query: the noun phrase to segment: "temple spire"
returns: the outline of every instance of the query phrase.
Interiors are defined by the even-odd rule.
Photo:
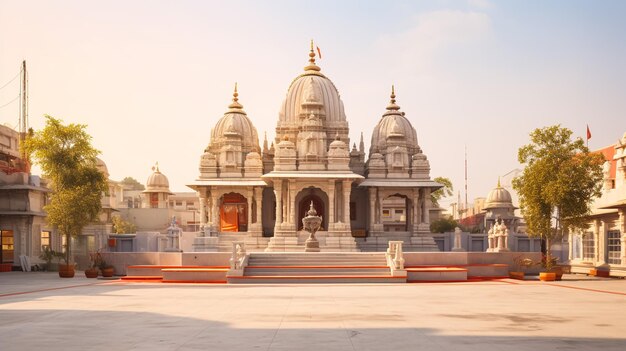
[[[359,151],[362,153],[364,153],[364,147],[363,132],[361,132],[360,136]]]
[[[263,152],[264,154],[268,152],[269,151],[268,147],[267,134],[268,133],[264,132],[263,150]]]
[[[500,175],[498,178],[497,188],[501,188],[501,186]]]
[[[311,71],[309,70],[316,71],[320,71],[320,68],[316,65],[315,60],[315,56],[314,45],[312,38],[310,44],[309,60],[309,64],[305,67],[304,68],[305,71]]]
[[[235,82],[235,86],[234,89],[232,102],[228,107],[231,109],[241,109],[244,107],[238,101],[238,97],[237,82]]]
[[[396,103],[395,87],[393,84],[392,86],[390,98],[390,102],[386,109],[392,111],[396,111],[400,109],[400,105],[399,107]]]

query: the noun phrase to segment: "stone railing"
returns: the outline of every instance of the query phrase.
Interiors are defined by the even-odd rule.
[[[230,261],[230,268],[229,275],[243,275],[244,268],[247,264],[248,258],[245,247],[245,243],[240,241],[232,242],[232,249]]]
[[[401,241],[389,241],[389,245],[386,253],[387,263],[390,268],[392,275],[406,274],[404,268],[404,264],[405,260],[404,260],[402,248],[403,242]]]

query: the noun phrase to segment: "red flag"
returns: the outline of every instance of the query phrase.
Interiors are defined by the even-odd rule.
[[[589,128],[587,124],[587,128],[586,133],[587,133],[586,137],[587,135],[587,139],[588,141],[591,137],[592,136]]]
[[[319,58],[321,59],[322,57],[320,49],[317,45],[316,47],[318,54]]]

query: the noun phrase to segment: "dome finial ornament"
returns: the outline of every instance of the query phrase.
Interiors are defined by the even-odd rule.
[[[308,65],[303,69],[306,71],[311,71],[309,70],[316,71],[320,71],[320,68],[316,65],[315,60],[315,53],[314,48],[313,39],[311,39],[310,46],[309,61],[309,65]]]
[[[238,95],[237,82],[235,82],[235,85],[233,95],[232,103],[228,106],[230,110],[231,109],[236,109],[240,110],[244,107],[238,101]]]
[[[400,109],[400,105],[399,107],[396,103],[395,87],[393,84],[392,87],[390,98],[390,102],[386,109],[392,111],[396,111]]]
[[[500,177],[498,177],[498,179],[497,188],[501,188],[501,184]]]

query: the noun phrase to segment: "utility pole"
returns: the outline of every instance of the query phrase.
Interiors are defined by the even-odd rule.
[[[26,67],[26,62],[27,61],[23,60],[21,71],[21,77],[20,94],[21,102],[19,122],[20,143],[21,149],[21,156],[24,161],[26,161],[26,155],[23,146],[28,130],[28,77]]]
[[[468,186],[467,167],[467,148],[465,145],[465,210],[469,209],[468,208]]]

